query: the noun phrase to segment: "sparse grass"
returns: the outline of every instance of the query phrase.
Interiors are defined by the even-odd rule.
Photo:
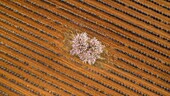
[[[77,56],[81,60],[85,63],[91,64],[95,64],[96,60],[99,59],[105,59],[101,56],[100,56],[104,51],[105,46],[103,45],[102,44],[99,40],[94,37],[91,39],[88,35],[87,37],[87,33],[84,33],[74,32],[70,30],[69,33],[71,34],[65,34],[65,38],[64,42],[66,46],[65,46],[68,52],[70,49],[70,54],[73,55]]]

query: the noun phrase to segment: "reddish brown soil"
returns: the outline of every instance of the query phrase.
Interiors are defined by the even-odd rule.
[[[163,13],[161,14],[150,9],[142,6],[130,0],[120,0],[124,5],[118,3],[119,0],[102,0],[105,4],[109,4],[109,6],[95,0],[83,0],[82,2],[78,0],[10,0],[12,1],[1,0],[0,3],[0,69],[0,94],[12,96],[21,95],[32,96],[36,95],[49,96],[57,95],[66,96],[74,95],[79,96],[106,96],[104,95],[113,96],[125,95],[134,96],[144,95],[153,96],[160,96],[158,95],[170,96],[170,78],[170,27],[169,29],[170,22],[169,15],[170,17],[170,12],[167,8],[170,4],[170,3],[165,0],[155,0],[159,6],[149,1],[151,0],[136,1]],[[106,47],[106,52],[103,54],[104,60],[99,60],[93,65],[86,64],[84,63],[76,57],[69,54],[70,45],[68,41],[71,36],[77,32],[87,32],[90,37],[95,37],[101,41]],[[144,12],[149,15],[145,15],[129,7],[130,6]],[[123,12],[126,12],[141,19],[140,20],[126,14]],[[153,18],[159,18],[161,21]],[[125,45],[122,45],[118,42],[121,42]],[[121,51],[125,52],[127,54],[123,54]],[[145,21],[150,22],[148,25]],[[135,35],[131,33],[135,31]],[[59,24],[55,22],[61,22]],[[138,50],[136,51],[130,48]]]

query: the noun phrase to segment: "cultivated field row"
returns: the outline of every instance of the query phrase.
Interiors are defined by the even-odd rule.
[[[170,89],[170,79],[169,81],[170,71],[169,69],[170,65],[170,52],[169,54],[170,46],[170,37],[169,20],[170,16],[169,11],[169,7],[170,3],[166,3],[166,1],[160,1],[146,0],[146,2],[131,0],[108,0],[110,1],[104,0],[55,0],[57,1],[49,0],[11,0],[7,1],[3,0],[0,3],[0,31],[1,29],[0,38],[0,63],[0,94],[6,96],[11,95],[32,96],[36,95],[41,96],[48,96],[57,95],[68,96],[72,95],[76,96],[116,96],[120,95],[131,96],[131,95],[136,96],[140,95],[145,96],[168,96]],[[69,34],[69,31],[76,31],[75,29],[82,32],[87,32],[89,36],[98,38],[106,47],[109,52],[105,57],[105,61],[99,61],[96,63],[101,65],[101,67],[94,66],[82,63],[77,57],[74,57],[69,54],[69,50],[66,49],[63,40],[66,39],[65,34]]]

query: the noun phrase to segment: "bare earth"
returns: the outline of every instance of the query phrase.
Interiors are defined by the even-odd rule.
[[[170,96],[170,2],[167,0],[0,0],[0,95],[3,96],[53,96],[117,96],[121,95],[128,96]],[[87,32],[89,37],[95,37],[99,40],[106,46],[105,51],[101,56],[105,59],[99,60],[93,65],[85,64],[75,56],[70,55],[69,51],[71,48],[69,41],[73,34]]]

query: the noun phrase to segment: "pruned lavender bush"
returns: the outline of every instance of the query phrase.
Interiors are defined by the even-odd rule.
[[[82,61],[86,63],[93,64],[97,61],[96,60],[100,58],[100,55],[103,51],[104,45],[102,45],[100,41],[98,41],[95,37],[91,39],[87,36],[87,33],[80,33],[82,34],[78,34],[73,38],[72,43],[72,49],[70,50],[70,54],[73,55],[77,55]]]

